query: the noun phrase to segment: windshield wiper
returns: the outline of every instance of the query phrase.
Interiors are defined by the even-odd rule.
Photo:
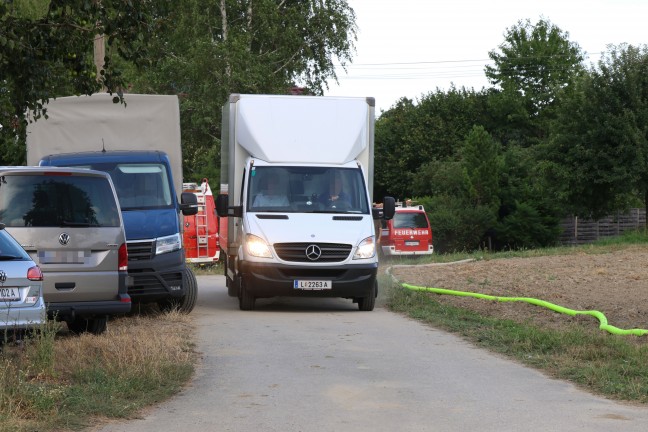
[[[0,261],[19,260],[25,259],[24,258],[20,256],[6,255],[0,255]]]

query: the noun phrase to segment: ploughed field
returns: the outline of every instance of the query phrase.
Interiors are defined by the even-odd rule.
[[[392,266],[391,272],[399,281],[413,285],[475,292],[497,296],[514,297],[530,297],[546,301],[575,310],[597,310],[606,315],[609,324],[621,328],[637,328],[648,329],[648,246],[628,246],[621,250],[599,254],[578,253],[570,255],[484,260],[461,263],[408,266]],[[556,328],[573,325],[578,322],[598,331],[599,322],[595,317],[581,315],[573,317],[523,302],[501,302],[447,295],[430,294],[441,302],[473,310],[485,315],[523,322],[529,321],[543,327]]]

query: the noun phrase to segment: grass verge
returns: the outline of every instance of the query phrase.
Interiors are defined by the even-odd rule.
[[[176,312],[165,314],[139,315],[112,319],[106,333],[98,336],[89,334],[73,336],[60,329],[62,325],[50,322],[38,332],[18,345],[7,345],[0,355],[0,431],[55,431],[78,430],[95,423],[98,418],[128,418],[141,408],[163,400],[176,393],[189,379],[193,373],[196,355],[193,349],[193,331],[189,316]]]
[[[634,337],[615,336],[575,324],[560,330],[540,328],[530,323],[520,323],[508,320],[482,316],[472,311],[444,304],[435,300],[436,294],[410,291],[383,277],[382,284],[389,287],[386,304],[392,310],[437,327],[460,335],[477,346],[508,356],[526,365],[539,369],[551,376],[570,381],[589,391],[609,398],[648,404],[648,344]],[[511,256],[533,256],[576,253],[605,253],[629,244],[648,243],[648,237],[642,233],[630,234],[586,246],[533,251],[523,251],[501,254],[489,254],[487,259],[507,258]],[[471,257],[463,255],[457,259]]]

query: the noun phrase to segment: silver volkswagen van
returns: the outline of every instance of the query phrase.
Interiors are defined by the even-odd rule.
[[[106,330],[109,315],[128,313],[131,308],[131,301],[127,291],[127,250],[123,222],[115,190],[109,175],[103,172],[84,169],[43,167],[0,167],[0,221],[40,267],[44,273],[43,294],[49,318],[66,321],[70,331],[78,333],[85,332],[100,334]]]

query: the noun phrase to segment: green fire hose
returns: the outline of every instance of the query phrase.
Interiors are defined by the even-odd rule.
[[[440,288],[422,287],[401,283],[403,287],[409,290],[430,292],[438,294],[471,297],[502,302],[525,302],[550,309],[554,311],[572,316],[579,315],[589,315],[598,319],[600,323],[599,328],[615,335],[633,335],[640,336],[648,334],[648,330],[644,329],[621,329],[608,324],[607,319],[604,314],[596,310],[580,311],[574,310],[545,301],[533,298],[519,297],[502,297],[470,292],[452,290]]]

